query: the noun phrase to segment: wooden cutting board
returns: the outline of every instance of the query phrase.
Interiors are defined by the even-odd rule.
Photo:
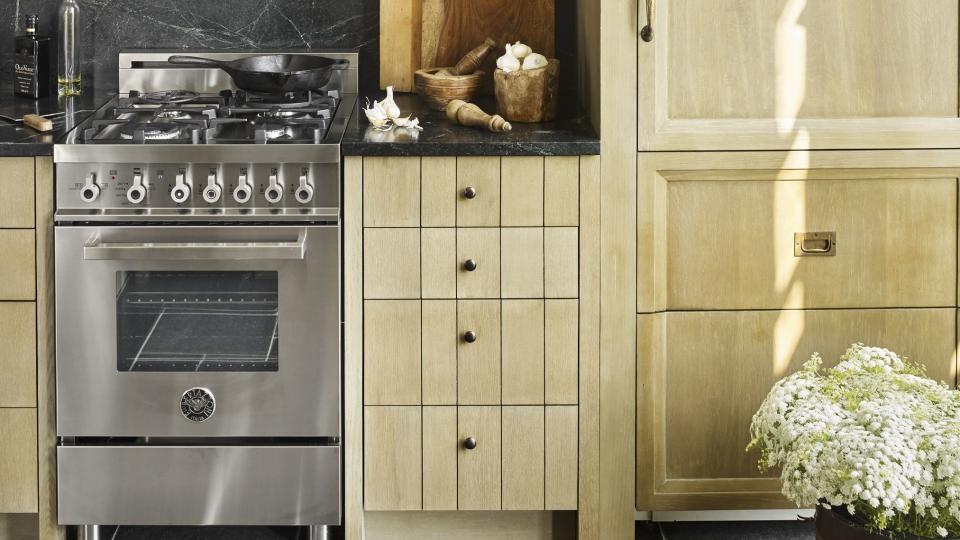
[[[500,46],[491,54],[484,69],[488,73],[492,73],[497,58],[504,53],[503,46],[508,42],[520,40],[549,58],[555,55],[555,0],[381,0],[380,41],[381,45],[380,72],[381,88],[392,85],[399,91],[413,91],[413,73],[420,68],[452,66],[466,53],[491,36]]]

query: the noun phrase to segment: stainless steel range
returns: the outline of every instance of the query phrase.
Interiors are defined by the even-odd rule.
[[[236,89],[225,72],[213,67],[186,67],[165,62],[174,51],[138,51],[121,53],[120,94],[55,147],[56,177],[55,238],[59,521],[95,537],[98,525],[306,525],[320,537],[342,520],[341,415],[340,138],[356,103],[357,54],[339,51],[299,52],[332,58],[340,66],[325,87],[304,92],[265,95]],[[191,53],[220,61],[264,52]]]

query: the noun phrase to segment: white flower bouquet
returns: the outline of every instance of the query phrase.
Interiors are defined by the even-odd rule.
[[[752,442],[749,447],[761,450],[760,470],[781,467],[782,493],[802,508],[817,504],[847,513],[867,530],[884,535],[929,538],[960,537],[960,393],[926,377],[923,367],[906,361],[889,350],[856,344],[851,346],[834,369],[821,370],[822,359],[815,353],[802,370],[777,382],[753,419],[751,427]]]

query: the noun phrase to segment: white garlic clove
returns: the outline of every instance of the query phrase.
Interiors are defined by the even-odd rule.
[[[513,45],[511,46],[509,50],[514,57],[520,60],[522,60],[528,56],[533,53],[531,47],[518,41]]]
[[[506,72],[517,71],[521,69],[521,64],[520,60],[513,56],[511,52],[511,44],[506,44],[506,54],[498,58],[496,63],[497,67]]]
[[[391,119],[395,119],[400,116],[401,112],[394,99],[394,86],[387,86],[387,96],[380,105],[382,105],[387,117]]]
[[[544,55],[536,53],[534,53],[527,56],[524,60],[522,66],[522,70],[530,70],[539,69],[548,66],[548,61]]]

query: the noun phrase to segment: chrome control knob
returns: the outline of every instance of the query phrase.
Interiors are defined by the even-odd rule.
[[[101,192],[101,188],[96,179],[96,174],[91,172],[86,177],[83,187],[81,188],[80,195],[82,201],[86,203],[92,203],[98,198]]]
[[[273,204],[277,204],[282,200],[283,194],[283,184],[279,182],[278,178],[276,174],[272,174],[269,178],[269,184],[264,193],[264,196],[268,203]]]
[[[176,176],[175,184],[171,192],[171,198],[176,204],[181,204],[187,201],[190,197],[191,190],[190,186],[186,181],[185,174],[181,173]]]
[[[306,175],[301,175],[299,179],[299,185],[295,193],[296,200],[301,204],[307,204],[312,201],[314,194],[314,188],[312,183],[308,179]]]
[[[133,183],[126,193],[126,196],[129,202],[133,204],[140,204],[145,199],[146,193],[146,189],[143,183],[143,178],[141,174],[136,174],[133,179]]]
[[[250,201],[253,193],[253,188],[248,179],[247,175],[243,174],[239,177],[237,186],[232,193],[235,201],[240,204],[244,204]]]
[[[203,191],[202,195],[205,202],[209,204],[214,204],[218,202],[222,195],[222,188],[217,178],[216,174],[212,173],[208,175],[207,184]]]

